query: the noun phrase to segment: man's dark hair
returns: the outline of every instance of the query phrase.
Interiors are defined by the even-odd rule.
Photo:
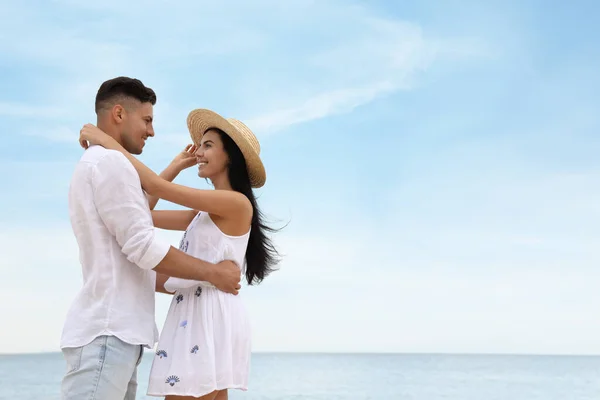
[[[156,104],[156,93],[150,88],[145,86],[140,80],[121,76],[105,81],[100,87],[97,93],[95,103],[95,112],[97,113],[102,109],[111,107],[118,102],[128,98],[137,100],[142,103]]]

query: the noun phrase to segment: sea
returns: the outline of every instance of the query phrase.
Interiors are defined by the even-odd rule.
[[[421,354],[287,354],[253,353],[249,391],[245,392],[230,390],[229,399],[275,400],[284,399],[328,400],[389,399],[424,400],[583,400],[600,399],[600,357],[592,356],[463,355]],[[60,383],[65,367],[61,353],[25,355],[0,355],[0,399],[23,400],[60,400]],[[147,381],[152,360],[152,353],[146,352],[140,365],[138,399],[157,399],[146,395]]]

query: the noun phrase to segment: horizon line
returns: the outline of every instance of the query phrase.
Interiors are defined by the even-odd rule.
[[[275,355],[395,355],[418,356],[511,356],[540,357],[600,357],[599,353],[530,353],[508,352],[438,352],[440,351],[428,352],[390,351],[252,351],[252,354]],[[0,352],[0,356],[29,356],[42,355],[61,354],[60,350],[55,351],[24,352],[8,353]],[[149,352],[154,352],[154,349],[144,348],[144,353]]]

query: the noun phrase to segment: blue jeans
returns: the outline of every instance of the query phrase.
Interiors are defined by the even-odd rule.
[[[137,369],[143,354],[143,346],[128,344],[113,336],[100,336],[87,345],[73,348],[64,348],[62,351],[67,364],[67,371],[62,381],[62,400],[135,400],[137,389]]]

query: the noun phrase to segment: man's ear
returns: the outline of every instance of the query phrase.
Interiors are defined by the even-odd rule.
[[[124,107],[119,104],[117,104],[113,106],[112,111],[112,116],[113,120],[117,123],[121,123],[123,121],[125,112]]]

